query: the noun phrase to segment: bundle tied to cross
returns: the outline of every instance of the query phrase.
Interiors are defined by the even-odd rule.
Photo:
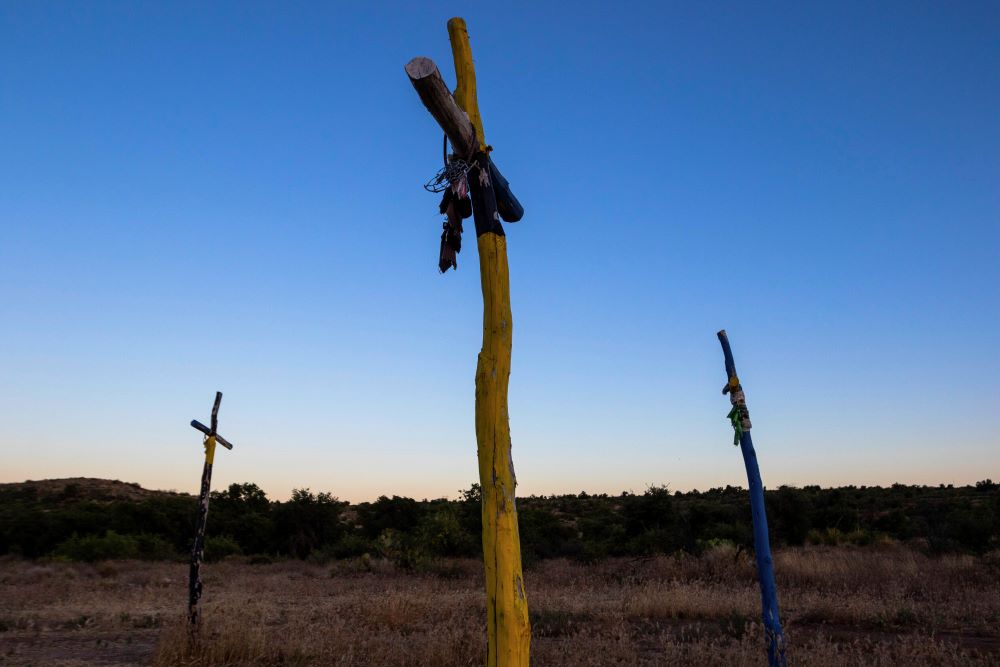
[[[722,389],[722,394],[728,394],[731,402],[732,408],[727,417],[730,420],[734,430],[734,446],[739,445],[743,432],[751,429],[751,422],[744,392],[737,376],[733,375]]]
[[[424,57],[416,57],[406,65],[406,72],[425,106],[445,131],[444,166],[424,187],[429,191],[442,194],[439,210],[446,218],[443,225],[439,258],[439,268],[442,273],[457,266],[457,254],[461,251],[462,220],[472,216],[475,220],[477,238],[487,233],[505,236],[500,221],[517,222],[523,217],[524,209],[511,191],[510,186],[491,157],[492,147],[485,143],[480,127],[474,124],[465,110],[460,108],[433,61]],[[454,150],[449,155],[448,148],[449,142]]]
[[[447,138],[445,135],[445,165],[432,180],[425,184],[424,188],[433,193],[444,192],[438,210],[445,218],[441,240],[438,266],[442,274],[450,268],[457,268],[457,255],[461,250],[463,227],[462,221],[472,216],[472,202],[469,193],[468,174],[472,165],[456,155],[447,155]]]
[[[483,188],[493,186],[496,198],[496,215],[505,222],[517,222],[523,217],[524,209],[510,190],[509,182],[504,178],[490,156],[492,146],[484,146],[482,150],[464,158],[456,153],[449,154],[447,150],[448,138],[445,134],[445,150],[444,165],[431,180],[424,184],[424,188],[430,192],[443,194],[438,211],[445,216],[439,255],[439,269],[442,274],[450,268],[457,268],[457,255],[461,250],[463,227],[462,221],[474,215],[469,180],[471,172],[478,180],[478,185]],[[495,230],[500,229],[499,220],[494,220]]]

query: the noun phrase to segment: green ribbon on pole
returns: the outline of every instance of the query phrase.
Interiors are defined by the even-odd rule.
[[[734,405],[727,416],[731,421],[734,431],[734,440],[733,442],[734,446],[739,445],[743,432],[741,411],[739,410],[739,406]]]

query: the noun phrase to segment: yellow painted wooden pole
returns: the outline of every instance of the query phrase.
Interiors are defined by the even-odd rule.
[[[483,341],[477,364],[475,417],[482,502],[482,534],[486,580],[488,640],[487,667],[525,667],[529,666],[530,630],[527,600],[523,578],[515,495],[516,480],[511,457],[511,442],[508,418],[508,383],[511,366],[512,322],[506,240],[496,212],[496,199],[490,181],[484,131],[477,101],[475,72],[465,20],[453,17],[448,24],[458,83],[454,96],[456,102],[468,115],[476,131],[478,153],[476,161],[478,168],[469,173],[476,223],[482,290],[484,302]]]
[[[458,105],[467,113],[477,134],[479,150],[486,150],[485,136],[480,111],[479,113],[475,70],[467,28],[465,21],[458,16],[449,20],[448,25],[449,38],[451,43],[457,80],[457,84],[454,97]]]

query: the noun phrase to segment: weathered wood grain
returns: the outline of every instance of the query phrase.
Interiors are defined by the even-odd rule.
[[[475,72],[466,24],[462,18],[453,18],[448,23],[458,83],[455,100],[472,121],[479,141],[476,153],[476,168],[468,174],[476,226],[484,308],[482,348],[477,363],[475,416],[482,503],[483,546],[487,597],[487,667],[528,667],[531,636],[526,589],[523,577],[515,493],[516,481],[512,458],[508,411],[508,391],[512,349],[512,317],[506,240],[499,220],[495,190],[491,182],[483,129],[477,101]]]
[[[457,155],[469,160],[479,147],[474,126],[466,112],[461,109],[442,78],[436,65],[430,58],[418,57],[411,60],[405,67],[406,73],[424,105],[435,119],[447,136]]]

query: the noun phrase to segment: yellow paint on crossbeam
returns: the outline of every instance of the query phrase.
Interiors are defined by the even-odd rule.
[[[516,479],[511,458],[511,443],[508,416],[508,387],[511,364],[512,323],[506,237],[487,231],[477,238],[484,304],[483,343],[477,364],[475,417],[482,502],[483,545],[486,583],[488,640],[487,667],[529,667],[530,629],[527,599],[523,577],[515,496]],[[454,96],[458,104],[469,116],[476,130],[480,151],[487,148],[477,101],[475,73],[466,25],[462,18],[453,18],[448,23],[458,83]]]

